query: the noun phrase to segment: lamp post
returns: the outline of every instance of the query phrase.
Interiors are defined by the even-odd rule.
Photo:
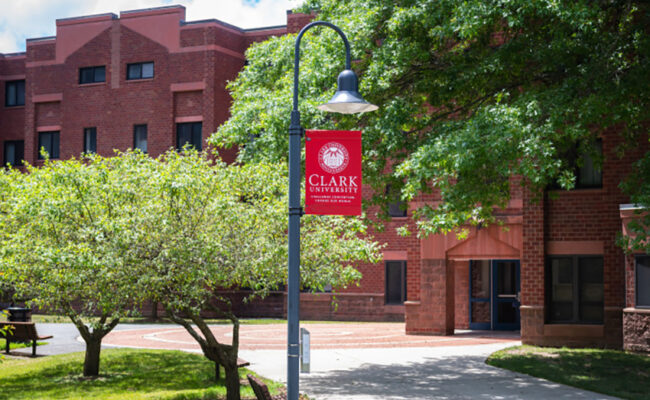
[[[317,107],[325,111],[349,114],[376,110],[378,107],[365,101],[358,92],[358,80],[356,75],[351,69],[350,45],[344,33],[336,26],[326,21],[315,21],[305,26],[299,33],[296,40],[295,52],[293,102],[289,132],[289,184],[288,271],[288,339],[287,362],[287,400],[298,400],[299,394],[299,330],[300,244],[300,218],[304,212],[300,204],[301,170],[301,138],[303,131],[300,122],[300,114],[298,110],[298,90],[300,43],[305,32],[315,26],[326,26],[335,30],[344,41],[346,52],[346,59],[345,70],[338,75],[338,90],[329,102]]]

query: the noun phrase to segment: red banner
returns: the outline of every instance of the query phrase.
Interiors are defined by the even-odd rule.
[[[305,213],[321,215],[361,215],[362,185],[361,158],[361,131],[340,131],[306,130],[306,164],[305,168],[306,194]]]

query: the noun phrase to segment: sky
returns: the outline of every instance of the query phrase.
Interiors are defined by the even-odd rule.
[[[25,52],[25,39],[54,36],[56,32],[56,19],[113,12],[118,15],[122,11],[179,4],[186,7],[186,21],[209,19],[217,19],[245,29],[286,24],[286,10],[298,7],[305,0],[0,0],[0,53]]]

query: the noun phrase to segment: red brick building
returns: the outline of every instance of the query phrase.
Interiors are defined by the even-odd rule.
[[[415,228],[408,211],[392,206],[393,218],[376,238],[386,244],[383,263],[358,266],[363,275],[361,285],[337,293],[334,305],[331,293],[302,294],[301,318],[308,319],[375,320],[405,320],[407,332],[415,334],[453,334],[454,329],[521,329],[523,342],[550,345],[593,345],[650,351],[650,258],[644,255],[626,256],[614,242],[633,209],[617,187],[643,149],[619,159],[614,150],[620,139],[615,131],[606,133],[599,144],[606,160],[600,173],[588,161],[578,175],[578,189],[571,191],[554,191],[555,200],[546,194],[538,203],[515,183],[509,208],[498,212],[506,227],[473,228],[468,239],[460,241],[453,235],[436,235],[422,239],[397,236],[396,228],[406,223]],[[0,111],[0,138],[3,148],[2,162],[17,165],[23,160],[39,165],[39,148],[45,147],[52,158],[70,158],[89,150],[108,156],[116,149],[139,148],[154,156],[188,142],[202,148],[208,135],[227,119],[231,100],[225,86],[245,64],[244,50],[254,42],[300,30],[313,16],[288,13],[286,26],[244,30],[216,20],[186,22],[182,5],[143,10],[58,20],[56,37],[28,39],[25,53],[0,55],[0,83],[6,97]],[[276,292],[264,302],[241,308],[241,315],[282,316],[286,313],[286,293]],[[424,202],[437,202],[434,195],[408,205],[411,210]],[[231,161],[235,152],[223,151],[224,158]]]

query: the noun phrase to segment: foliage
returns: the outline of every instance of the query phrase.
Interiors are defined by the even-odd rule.
[[[212,377],[213,368],[210,362],[200,355],[177,351],[118,349],[107,349],[102,352],[102,374],[94,379],[84,378],[78,371],[77,365],[83,360],[82,353],[76,353],[33,359],[8,359],[0,370],[0,389],[3,399],[66,399],[73,400],[112,399],[119,400],[154,399],[181,399],[192,400],[225,398],[225,389],[223,380],[215,383]],[[242,391],[246,398],[254,398],[251,387],[245,386]],[[266,381],[272,392],[278,390],[282,385],[271,381]],[[248,370],[242,369],[241,376],[244,380]]]
[[[269,291],[279,288],[287,279],[287,221],[286,204],[287,182],[286,165],[272,164],[226,165],[218,160],[210,160],[206,155],[187,150],[183,153],[170,152],[161,157],[150,175],[147,190],[151,191],[155,200],[140,206],[148,217],[141,227],[148,232],[147,238],[135,248],[137,258],[148,261],[140,273],[141,285],[151,298],[163,305],[169,318],[183,326],[200,345],[205,356],[215,362],[218,374],[220,364],[225,368],[229,399],[239,398],[239,382],[237,367],[239,321],[231,308],[230,299],[223,297],[214,298],[218,289],[238,287],[249,289],[246,299],[265,296]],[[359,280],[360,274],[349,264],[356,261],[378,261],[380,246],[362,236],[367,232],[359,219],[338,217],[322,218],[312,217],[303,219],[301,280],[304,287],[320,289],[329,284],[335,287],[343,287]],[[204,317],[204,311],[211,311],[233,323],[232,343],[220,343],[211,332]]]
[[[91,155],[83,160],[53,161],[47,160],[42,167],[27,166],[27,174],[14,170],[4,171],[0,176],[2,191],[0,202],[3,241],[0,252],[5,279],[13,285],[18,297],[27,299],[32,307],[62,311],[75,324],[87,346],[84,375],[96,375],[99,371],[99,356],[101,340],[137,303],[139,296],[138,275],[133,273],[133,266],[141,261],[131,257],[131,249],[143,239],[144,232],[137,229],[143,214],[139,208],[145,192],[138,190],[148,181],[139,165],[151,162],[146,155],[131,153],[121,157],[107,158]]]
[[[436,189],[441,201],[437,207],[422,206],[417,213],[421,233],[446,232],[466,223],[485,224],[494,221],[493,209],[507,204],[514,185],[526,184],[535,194],[556,180],[567,190],[574,185],[573,171],[561,156],[566,149],[577,144],[586,150],[591,142],[606,130],[617,130],[626,141],[611,157],[620,156],[628,147],[647,140],[650,92],[646,81],[650,73],[650,4],[641,1],[615,0],[508,0],[397,0],[307,0],[302,10],[317,9],[318,18],[337,24],[351,39],[354,67],[361,77],[360,91],[367,100],[380,106],[379,111],[351,117],[321,113],[314,105],[327,101],[335,91],[334,82],[344,60],[342,42],[331,29],[315,28],[302,39],[300,85],[303,127],[327,129],[346,129],[363,126],[364,182],[370,184],[375,194],[373,202],[386,205],[386,186],[399,190],[404,201]],[[248,65],[228,87],[232,93],[231,117],[210,140],[218,146],[247,145],[239,154],[241,161],[284,160],[287,154],[286,136],[291,102],[294,34],[253,45],[247,52]],[[644,174],[642,184],[647,188],[650,175]]]
[[[650,358],[645,355],[628,353],[613,350],[591,349],[572,349],[564,348],[556,349],[531,346],[518,346],[499,351],[491,355],[487,360],[488,364],[552,381],[625,399],[647,399],[648,393],[647,380],[650,369]]]

